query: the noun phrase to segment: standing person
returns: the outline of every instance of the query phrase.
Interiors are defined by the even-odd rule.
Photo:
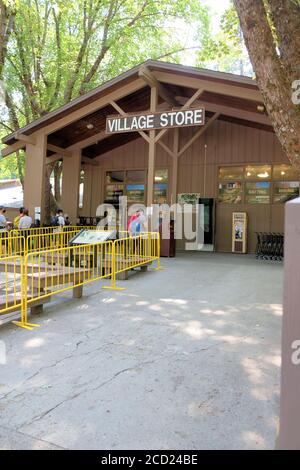
[[[65,215],[65,224],[66,226],[70,226],[71,224],[71,222],[68,215],[66,213]]]
[[[14,228],[17,229],[19,228],[19,224],[20,220],[23,215],[24,209],[24,207],[20,207],[19,211],[19,215],[15,217],[13,224]]]
[[[4,230],[6,229],[7,221],[5,216],[6,210],[3,206],[0,206],[0,230]]]
[[[23,209],[23,214],[19,221],[19,227],[18,227],[20,230],[25,229],[27,229],[31,228],[33,222],[32,219],[29,215],[29,213],[28,209]]]
[[[57,219],[57,225],[61,227],[64,227],[65,225],[65,221],[63,213],[64,212],[60,209],[59,208],[56,215]]]
[[[145,228],[146,217],[145,219],[144,211],[142,209],[138,209],[130,218],[128,224],[128,230],[131,236],[138,236],[142,230],[143,232]]]

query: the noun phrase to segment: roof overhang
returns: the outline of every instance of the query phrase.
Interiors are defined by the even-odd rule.
[[[227,120],[233,121],[240,119],[241,123],[260,126],[269,130],[273,130],[271,124],[266,114],[258,111],[258,105],[263,103],[255,80],[248,77],[157,61],[149,60],[127,71],[65,105],[30,123],[19,130],[5,137],[2,142],[11,148],[3,151],[8,154],[26,145],[30,139],[34,139],[34,134],[43,130],[48,136],[48,143],[65,148],[71,148],[77,145],[81,138],[83,144],[79,147],[87,149],[86,156],[93,158],[97,156],[97,151],[88,151],[88,147],[94,146],[98,136],[100,141],[110,139],[114,147],[118,144],[118,137],[104,136],[103,132],[105,127],[103,123],[107,115],[117,113],[110,104],[113,99],[128,112],[148,110],[149,106],[150,87],[141,77],[141,70],[149,70],[153,75],[153,79],[169,88],[167,92],[172,94],[170,103],[186,99],[197,89],[203,89],[203,96],[207,110],[218,112]],[[86,129],[89,122],[96,122],[90,132]],[[131,140],[130,137],[120,139],[120,145]],[[48,157],[55,153],[48,148]],[[69,131],[73,140],[67,138]],[[110,146],[102,145],[104,150]],[[132,139],[137,137],[132,135]]]

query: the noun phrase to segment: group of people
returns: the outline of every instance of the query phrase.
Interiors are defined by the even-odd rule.
[[[11,230],[15,229],[16,230],[29,229],[34,226],[37,226],[37,224],[34,225],[32,217],[29,214],[29,210],[23,206],[19,210],[19,214],[14,218],[13,222],[7,220],[6,213],[6,209],[4,206],[0,206],[0,231]],[[70,225],[70,221],[68,215],[64,215],[63,211],[59,208],[56,213],[52,218],[51,225],[61,227],[68,225]]]
[[[7,221],[6,216],[6,209],[2,206],[0,206],[0,230],[19,229],[27,229],[31,228],[33,224],[33,219],[29,216],[29,212],[27,208],[22,207],[19,209],[19,213],[15,218],[13,222],[14,223]]]

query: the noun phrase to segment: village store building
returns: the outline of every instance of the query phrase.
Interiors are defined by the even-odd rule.
[[[232,212],[246,211],[248,215],[248,251],[254,251],[257,231],[283,232],[284,201],[286,197],[299,191],[299,175],[290,165],[278,141],[264,107],[262,97],[254,80],[240,76],[150,60],[126,72],[64,106],[33,122],[2,140],[7,146],[1,154],[6,156],[23,147],[26,151],[24,202],[32,214],[40,206],[42,222],[44,215],[44,183],[45,165],[56,160],[63,160],[62,193],[61,206],[75,224],[78,216],[95,217],[97,205],[105,201],[116,202],[119,195],[127,195],[129,202],[140,202],[149,205],[159,202],[175,203],[181,193],[197,193],[202,197],[214,198],[216,203],[215,230],[215,250],[231,252]],[[163,113],[165,118],[157,125],[157,117]],[[184,248],[183,241],[177,241],[178,248]],[[79,185],[84,193],[79,198]]]

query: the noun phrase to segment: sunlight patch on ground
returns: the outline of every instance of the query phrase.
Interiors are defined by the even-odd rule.
[[[246,358],[242,360],[242,364],[246,372],[251,383],[258,385],[262,384],[264,382],[263,377],[262,371],[258,368],[257,361],[254,360],[250,358]]]
[[[188,303],[188,301],[183,299],[160,299],[161,302],[170,303],[168,304],[175,305],[187,305]]]
[[[103,303],[107,303],[107,304],[111,303],[116,302],[116,299],[112,298],[106,298],[102,300]]]
[[[266,444],[264,439],[259,433],[251,431],[247,431],[243,433],[243,439],[249,448],[255,448],[259,447],[264,448],[266,447]]]
[[[44,343],[45,345],[45,340],[42,338],[40,338],[36,337],[38,338],[33,338],[26,341],[25,343],[25,347],[28,348],[36,348],[42,346]]]

